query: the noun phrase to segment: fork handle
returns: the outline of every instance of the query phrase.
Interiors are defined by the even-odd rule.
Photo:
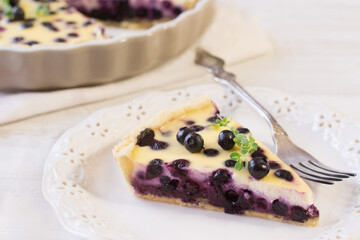
[[[211,70],[214,76],[216,81],[220,82],[228,87],[233,90],[240,95],[242,99],[246,100],[252,107],[256,109],[259,114],[267,121],[273,133],[273,138],[275,145],[277,151],[277,144],[276,137],[287,136],[287,134],[285,131],[268,110],[267,110],[255,99],[242,87],[236,82],[236,78],[234,74],[225,71],[222,66]]]

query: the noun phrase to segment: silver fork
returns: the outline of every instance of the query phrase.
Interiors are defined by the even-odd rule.
[[[305,179],[324,184],[334,184],[334,182],[342,181],[343,179],[356,176],[354,173],[343,172],[329,167],[321,163],[308,153],[294,144],[288,137],[286,132],[269,112],[245,90],[235,81],[236,77],[234,74],[227,72],[223,69],[225,63],[221,58],[214,56],[199,47],[196,52],[195,63],[206,68],[210,72],[214,75],[214,80],[223,84],[229,87],[237,93],[253,107],[257,110],[260,115],[267,121],[271,129],[273,138],[275,145],[275,151],[279,158],[289,165],[298,172],[299,176]]]

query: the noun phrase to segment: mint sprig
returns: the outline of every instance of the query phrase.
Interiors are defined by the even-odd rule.
[[[40,2],[35,11],[37,16],[46,16],[50,15],[50,7],[48,2]]]
[[[234,143],[238,146],[239,146],[240,150],[239,152],[232,152],[230,155],[230,159],[236,161],[235,168],[235,169],[239,171],[243,168],[248,169],[248,160],[246,157],[246,155],[254,153],[258,148],[258,144],[256,143],[254,138],[253,138],[251,132],[248,136],[242,133],[240,133],[232,126],[231,125],[230,130],[235,136],[233,139]],[[219,115],[219,118],[221,118],[216,121],[216,124],[212,124],[213,126],[218,127],[227,127],[230,122],[232,121],[232,117],[231,116],[228,120],[226,117],[222,118]],[[245,167],[244,165],[245,162]]]
[[[0,0],[0,10],[2,10],[2,11],[5,15],[6,16],[11,19],[12,17],[13,19],[13,14],[12,9],[10,5],[9,0]]]
[[[232,120],[232,116],[228,117],[230,118],[225,117],[223,118],[219,115],[216,116],[220,119],[216,119],[216,123],[212,123],[211,125],[215,127],[226,127]]]

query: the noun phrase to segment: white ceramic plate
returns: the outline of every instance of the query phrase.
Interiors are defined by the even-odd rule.
[[[109,28],[108,32],[115,37],[107,40],[97,40],[74,45],[58,46],[34,46],[30,48],[6,47],[0,47],[0,89],[45,89],[64,88],[104,83],[135,75],[155,67],[175,56],[188,47],[199,37],[212,19],[213,7],[213,0],[200,0],[194,8],[184,12],[176,18],[170,21],[160,23],[146,30],[125,30]]]
[[[325,239],[347,239],[348,235],[360,229],[360,177],[350,179],[332,186],[309,183],[316,196],[316,204],[320,211],[320,225],[314,228],[301,227],[258,218],[229,215],[223,213],[183,207],[139,199],[132,195],[122,176],[120,168],[112,159],[111,148],[136,126],[143,123],[164,109],[182,103],[191,98],[206,94],[214,100],[224,115],[233,114],[234,118],[247,127],[262,141],[271,148],[273,147],[269,129],[264,121],[244,103],[239,100],[233,93],[214,84],[167,92],[154,92],[126,103],[99,111],[65,133],[54,146],[46,162],[43,180],[43,194],[53,207],[61,223],[72,233],[94,239],[150,239],[205,239],[209,240],[230,239],[267,239],[286,240]],[[359,173],[360,147],[360,126],[338,114],[330,111],[319,104],[305,102],[273,90],[256,88],[248,90],[272,112],[288,132],[294,142],[304,148],[321,161],[339,169]]]

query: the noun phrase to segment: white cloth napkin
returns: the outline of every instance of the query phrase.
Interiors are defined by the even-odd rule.
[[[93,87],[87,87],[64,90],[45,92],[11,93],[0,93],[0,125],[37,115],[57,110],[92,102],[100,101],[130,93],[162,86],[169,82],[179,81],[200,76],[204,74],[204,70],[193,65],[194,55],[194,47],[201,46],[216,55],[220,56],[229,64],[231,64],[265,54],[272,50],[272,44],[262,29],[255,21],[250,19],[244,15],[236,4],[227,1],[219,0],[216,4],[216,13],[213,21],[206,32],[196,44],[180,56],[161,67],[139,76],[109,84]]]

